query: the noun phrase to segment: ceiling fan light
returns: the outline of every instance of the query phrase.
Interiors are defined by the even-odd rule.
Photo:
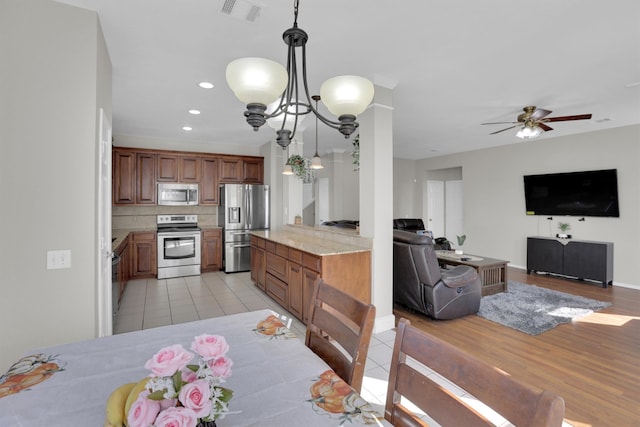
[[[319,156],[317,152],[312,159],[310,167],[312,169],[318,170],[324,168],[324,166],[322,165],[320,156]]]
[[[374,87],[372,82],[365,78],[357,76],[344,75],[331,78],[322,83],[320,90],[320,95],[323,102],[331,113],[339,117],[345,115],[352,115],[356,116],[362,113],[371,102],[374,95]]]
[[[518,138],[525,139],[530,139],[535,138],[541,135],[542,131],[541,127],[535,126],[525,126],[519,130],[516,135]]]
[[[239,100],[246,104],[257,104],[268,105],[281,96],[288,82],[288,75],[286,69],[280,64],[274,61],[268,59],[252,57],[247,57],[234,60],[227,65],[226,72],[226,77],[227,83]]]

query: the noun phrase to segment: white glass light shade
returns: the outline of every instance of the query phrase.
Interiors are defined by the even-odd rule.
[[[239,100],[246,104],[254,103],[268,105],[281,96],[288,82],[288,75],[286,69],[280,64],[274,61],[262,58],[249,57],[235,60],[228,64],[226,70],[226,77],[227,83]]]
[[[296,110],[295,105],[290,105],[287,110],[292,114],[287,114],[287,117],[284,129],[288,130],[293,131],[293,127],[295,122],[295,116]],[[272,128],[276,130],[280,130],[282,128],[282,124],[285,120],[284,113],[280,115],[266,120],[268,125]],[[267,108],[266,113],[273,114],[278,106],[280,102],[280,98],[279,98],[269,104]],[[298,116],[298,128],[301,128],[301,125],[307,115],[306,114]],[[300,105],[299,110],[301,112],[306,112],[306,107]]]
[[[291,165],[287,164],[285,164],[283,168],[282,173],[284,175],[293,175],[293,171]]]
[[[321,169],[325,168],[324,167],[321,162],[321,158],[318,156],[314,156],[312,159],[310,167],[312,169],[317,169],[315,170]]]
[[[523,128],[518,131],[516,135],[518,138],[525,139],[535,138],[539,136],[542,132],[542,129],[540,127],[536,126],[530,127],[532,126],[524,126]]]
[[[371,81],[362,77],[345,75],[331,78],[322,83],[320,90],[320,95],[323,102],[331,113],[337,116],[348,114],[356,116],[362,113],[371,102],[374,95],[374,87]]]

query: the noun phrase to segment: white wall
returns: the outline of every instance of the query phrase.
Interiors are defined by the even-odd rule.
[[[3,65],[0,69],[0,191],[0,220],[4,227],[0,256],[0,277],[2,293],[0,300],[0,343],[0,372],[4,372],[19,356],[33,348],[92,338],[96,335],[97,219],[97,107],[99,103],[111,115],[111,69],[96,13],[44,0],[7,0],[0,3],[0,49]],[[46,251],[59,249],[71,250],[71,269],[46,270]]]
[[[501,147],[421,160],[416,162],[416,177],[420,183],[429,170],[462,167],[463,177],[464,211],[465,251],[508,260],[512,266],[526,268],[526,236],[551,236],[558,232],[557,221],[570,222],[573,238],[582,240],[609,241],[614,243],[614,283],[640,286],[640,280],[637,271],[637,255],[640,251],[640,169],[638,165],[640,158],[640,126],[630,126],[573,136],[539,139]],[[551,228],[545,216],[525,216],[523,184],[523,175],[557,172],[604,169],[617,168],[620,203],[620,218],[604,218],[586,217],[586,221],[580,223],[577,217],[554,217]],[[405,201],[416,206],[421,206],[422,200]]]

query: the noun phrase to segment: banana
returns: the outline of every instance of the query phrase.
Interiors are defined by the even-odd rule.
[[[144,390],[149,379],[150,378],[146,377],[142,379],[137,383],[134,383],[134,386],[130,390],[124,404],[124,411],[123,418],[126,422],[130,408],[137,399],[139,394]]]
[[[105,426],[108,422],[112,427],[123,427],[124,415],[124,408],[126,400],[132,388],[138,384],[134,382],[121,385],[112,392],[107,401],[106,410],[106,419]]]

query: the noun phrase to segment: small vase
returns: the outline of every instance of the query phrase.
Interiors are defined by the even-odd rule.
[[[217,427],[215,421],[205,421],[203,420],[199,422],[196,427]]]
[[[463,255],[463,253],[464,253],[462,249],[456,249],[455,252],[456,255]]]

